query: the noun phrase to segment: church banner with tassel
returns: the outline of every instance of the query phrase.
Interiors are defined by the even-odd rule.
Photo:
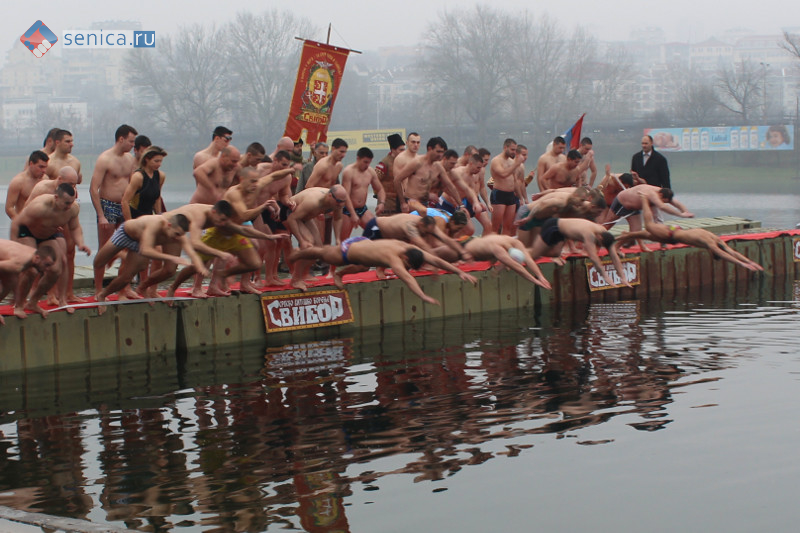
[[[305,39],[291,105],[284,135],[296,140],[303,137],[307,146],[326,141],[328,129],[335,99],[340,85],[346,62],[350,50]]]

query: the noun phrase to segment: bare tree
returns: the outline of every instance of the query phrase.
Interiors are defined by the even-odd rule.
[[[178,31],[177,37],[168,36],[160,39],[156,53],[152,50],[134,50],[125,62],[129,72],[128,79],[132,84],[151,88],[158,99],[159,108],[163,110],[162,120],[167,129],[180,136],[198,139],[207,137],[222,114],[227,93],[226,77],[228,61],[220,45],[223,40],[220,32],[213,27],[195,25]]]
[[[225,52],[229,60],[228,74],[226,78],[228,94],[227,104],[235,113],[242,128],[275,139],[282,135],[291,99],[301,47],[295,36],[307,37],[319,32],[308,19],[298,17],[291,12],[273,9],[257,15],[247,12],[239,12],[234,21],[224,27]]]
[[[743,59],[731,68],[723,67],[717,74],[717,102],[723,108],[741,117],[742,121],[746,124],[751,118],[753,112],[758,108],[758,99],[761,94],[763,75],[752,61]]]
[[[671,64],[668,69],[671,92],[673,96],[671,104],[671,114],[680,121],[692,124],[702,124],[716,114],[719,104],[713,82],[694,69],[682,67],[678,64]]]
[[[800,59],[800,34],[792,34],[785,30],[783,33],[784,40],[779,42],[779,46],[794,56],[798,59]]]
[[[438,20],[428,26],[424,46],[425,52],[421,64],[421,69],[430,82],[431,99],[453,99],[461,105],[461,111],[470,118],[476,127],[478,143],[487,140],[488,124],[500,116],[507,101],[510,71],[520,64],[514,60],[509,37],[519,35],[519,25],[516,18],[488,6],[477,5],[471,10],[445,11],[440,14]]]

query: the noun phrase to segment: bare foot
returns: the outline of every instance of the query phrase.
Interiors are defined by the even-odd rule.
[[[5,321],[2,315],[0,315],[0,325],[5,325]]]
[[[209,287],[206,292],[207,296],[217,297],[224,296],[229,296],[230,294],[231,293],[220,289],[219,287],[213,286],[209,286]]]
[[[33,302],[29,301],[27,305],[25,306],[25,310],[31,311],[40,314],[43,318],[47,318],[48,312],[43,309],[39,304],[39,302]]]
[[[95,300],[99,303],[105,302],[105,296],[101,293],[97,293],[95,297]],[[102,305],[101,305],[99,306],[98,307],[98,315],[102,315],[107,311],[106,306]]]
[[[23,319],[27,318],[27,314],[23,309],[19,307],[15,307],[14,310],[14,314],[17,318]]]
[[[88,301],[85,299],[77,296],[73,294],[67,296],[67,302],[71,304],[87,303],[86,302]]]
[[[286,280],[276,277],[267,277],[269,278],[265,278],[263,287],[266,288],[266,287],[275,286],[281,286],[286,284]]]
[[[198,287],[200,288],[193,288],[191,292],[191,296],[195,298],[208,298],[209,294],[208,296],[203,290],[202,287]],[[174,290],[171,289],[172,295],[174,295]]]
[[[56,295],[50,294],[47,299],[47,305],[53,306],[56,307],[60,305],[59,301]]]
[[[300,290],[304,292],[307,291],[308,287],[307,286],[303,280],[292,280],[291,282],[291,286]]]
[[[344,289],[344,284],[341,275],[334,273],[333,276],[334,283],[336,287],[340,289]]]
[[[565,261],[563,258],[559,257],[552,259],[553,263],[554,263],[558,266],[563,266],[565,265]]]
[[[377,278],[382,280],[387,278],[386,277],[385,268],[383,267],[377,267],[376,272]]]
[[[75,312],[75,308],[71,307],[68,307],[65,309],[68,314],[74,314]]]
[[[260,294],[260,291],[248,281],[247,283],[243,281],[240,285],[240,291],[244,293],[251,294]]]
[[[119,300],[133,300],[142,299],[143,297],[135,291],[129,287],[119,293]]]

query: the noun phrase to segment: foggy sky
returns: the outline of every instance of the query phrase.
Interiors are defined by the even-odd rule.
[[[383,0],[302,0],[296,3],[286,3],[269,0],[229,0],[223,3],[216,0],[150,0],[122,1],[75,0],[71,2],[49,1],[36,6],[33,2],[16,2],[12,9],[8,4],[0,20],[0,33],[7,41],[0,43],[3,63],[7,52],[14,42],[19,46],[18,37],[39,18],[61,39],[61,31],[67,29],[87,29],[92,22],[110,20],[140,20],[143,30],[174,34],[187,24],[231,21],[237,11],[259,12],[270,8],[288,9],[311,20],[319,29],[319,35],[301,36],[324,41],[329,23],[333,26],[331,44],[362,50],[373,50],[383,46],[406,45],[421,42],[425,27],[443,10],[457,9],[467,3],[462,0],[402,0],[398,2]],[[723,3],[704,0],[676,0],[657,2],[574,0],[562,2],[532,2],[528,0],[505,0],[499,4],[490,4],[508,12],[528,10],[534,17],[547,13],[568,30],[580,25],[602,41],[627,40],[633,28],[662,27],[669,41],[699,42],[733,28],[745,28],[764,34],[774,34],[791,27],[800,28],[800,4],[783,0],[729,0]]]

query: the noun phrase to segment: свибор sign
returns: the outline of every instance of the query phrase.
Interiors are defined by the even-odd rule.
[[[282,331],[321,327],[353,322],[354,319],[348,293],[343,290],[335,290],[309,293],[297,293],[286,295],[262,296],[261,301],[267,332]]]
[[[606,289],[624,287],[625,285],[610,260],[603,260],[603,267],[614,285],[609,286],[605,281],[597,270],[592,262],[587,260],[586,263],[588,283],[591,292]],[[622,258],[621,261],[628,280],[632,286],[640,285],[640,265],[638,256],[633,258]]]

